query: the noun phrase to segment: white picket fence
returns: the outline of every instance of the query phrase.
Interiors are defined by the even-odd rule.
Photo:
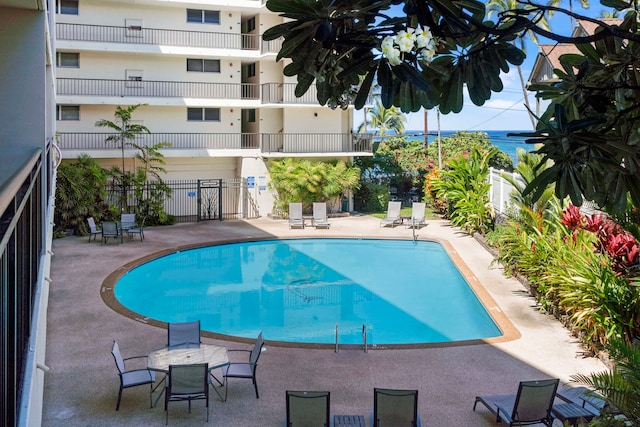
[[[502,170],[491,168],[490,167],[489,172],[488,180],[491,185],[489,195],[489,199],[493,206],[496,213],[505,214],[510,199],[510,195],[514,188],[515,187],[502,176],[509,175],[517,182],[521,182],[524,187],[524,182],[518,173],[514,172],[509,172]]]

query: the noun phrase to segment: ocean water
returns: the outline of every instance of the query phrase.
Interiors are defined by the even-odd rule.
[[[496,131],[484,130],[482,131],[476,131],[487,133],[492,144],[507,154],[511,157],[515,165],[517,162],[516,148],[521,148],[527,151],[534,151],[535,147],[531,144],[524,143],[525,138],[512,136],[506,136],[510,133],[514,133],[525,132],[525,131],[512,130],[506,131]],[[412,139],[424,139],[424,130],[409,130],[404,132]],[[428,143],[430,144],[437,140],[437,133],[430,131],[428,137]],[[458,131],[441,131],[439,135],[443,138],[453,135]]]

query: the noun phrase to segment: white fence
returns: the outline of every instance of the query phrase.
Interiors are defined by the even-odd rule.
[[[489,194],[489,200],[492,204],[496,213],[505,214],[510,198],[510,193],[514,190],[514,186],[503,177],[503,175],[508,175],[512,177],[514,181],[520,183],[524,186],[525,184],[519,174],[515,172],[509,172],[492,168],[490,168],[489,173],[488,180],[491,186]]]

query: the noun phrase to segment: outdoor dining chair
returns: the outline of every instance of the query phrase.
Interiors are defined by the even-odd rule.
[[[286,412],[285,427],[330,427],[330,391],[292,391],[286,390]]]
[[[126,229],[127,234],[130,240],[136,235],[140,236],[140,241],[144,241],[144,223],[146,218],[143,218],[140,223],[139,225],[135,225],[131,227]]]
[[[113,222],[102,222],[102,232],[101,230],[102,237],[102,244],[106,244],[109,238],[113,238],[117,241],[121,236],[118,227],[117,223]]]
[[[187,322],[172,322],[168,323],[168,347],[198,346],[201,342],[200,329],[200,320]]]
[[[147,369],[138,369],[126,370],[126,361],[136,359],[146,358],[146,356],[136,356],[127,358],[123,358],[120,351],[118,343],[114,340],[111,353],[112,353],[118,372],[120,381],[120,385],[117,399],[116,412],[119,408],[123,389],[149,384],[150,386],[150,396],[151,406],[153,405],[152,398],[153,384],[155,381],[155,372]]]
[[[206,405],[207,423],[209,419],[209,393],[208,364],[203,363],[198,364],[176,365],[170,365],[168,375],[166,380],[165,401],[165,424],[168,424],[168,408],[169,402],[176,401],[188,401],[188,409],[191,414],[191,400],[206,400]]]
[[[231,361],[229,365],[223,367],[222,372],[225,382],[226,380],[225,395],[225,399],[226,401],[228,390],[228,378],[237,378],[252,379],[254,386],[257,399],[259,396],[256,375],[256,371],[259,357],[262,351],[264,341],[262,333],[260,333],[257,338],[252,350],[237,349],[235,350],[228,350],[228,353],[237,352],[241,352],[248,353],[248,360],[240,362]]]
[[[90,243],[93,236],[95,242],[98,235],[102,235],[102,229],[96,225],[95,221],[93,217],[90,217],[86,219],[89,226],[89,241]]]

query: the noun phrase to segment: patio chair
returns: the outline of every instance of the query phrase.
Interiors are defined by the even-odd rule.
[[[524,381],[520,382],[516,395],[502,395],[476,396],[473,410],[475,411],[477,403],[483,403],[490,411],[496,415],[496,422],[504,421],[509,426],[521,426],[542,423],[548,426],[552,425],[551,409],[556,395],[556,391],[559,383],[559,379],[546,379],[548,380],[528,381]]]
[[[289,203],[289,228],[298,227],[304,228],[303,208],[301,202],[295,202],[293,203]]]
[[[200,327],[200,320],[187,322],[172,322],[168,323],[168,347],[182,347],[199,346],[201,342]]]
[[[413,202],[412,205],[412,214],[410,219],[407,224],[407,228],[420,227],[426,225],[425,218],[425,209],[426,203],[421,203]]]
[[[191,412],[191,400],[206,400],[207,423],[209,419],[209,394],[208,363],[197,363],[199,364],[177,365],[170,365],[167,380],[165,392],[165,424],[168,424],[168,403],[174,401],[188,401],[188,408],[190,414]]]
[[[258,385],[257,387],[256,372],[257,366],[264,342],[262,332],[260,332],[252,350],[233,350],[235,349],[228,350],[228,353],[237,352],[243,352],[248,353],[248,360],[244,362],[235,362],[231,361],[229,365],[222,367],[222,374],[226,383],[225,392],[225,402],[227,398],[228,388],[228,378],[238,378],[251,379],[254,385],[256,396],[256,398],[259,398]]]
[[[89,241],[90,243],[93,236],[94,240],[95,241],[98,235],[102,235],[102,229],[96,225],[95,221],[93,217],[88,217],[87,220],[89,227]]]
[[[327,218],[327,208],[326,203],[322,202],[323,203],[319,203],[315,202],[317,203],[313,203],[313,214],[312,225],[317,228],[320,227],[329,228],[330,224]]]
[[[120,384],[117,401],[116,410],[117,412],[119,409],[123,389],[149,384],[150,386],[150,402],[153,407],[152,395],[153,387],[155,380],[155,372],[145,369],[138,369],[126,370],[126,361],[136,359],[146,358],[148,356],[135,356],[127,358],[123,358],[120,351],[118,343],[114,340],[112,350],[111,352],[113,356],[119,374]]]
[[[134,225],[133,227],[125,229],[130,240],[136,235],[140,236],[140,241],[144,241],[144,223],[146,218],[143,218],[139,225]]]
[[[388,207],[386,216],[381,220],[380,224],[381,228],[382,226],[390,225],[394,226],[401,223],[400,211],[401,211],[401,201],[388,201]]]
[[[102,244],[106,244],[109,238],[114,238],[116,241],[121,238],[117,223],[113,222],[103,222],[102,225],[101,236],[102,234]]]
[[[420,427],[421,423],[417,410],[418,402],[418,390],[405,390],[374,388],[374,406],[371,415],[371,427],[378,427],[393,426],[398,427]]]
[[[290,391],[286,390],[286,417],[284,427],[330,427],[332,424],[330,418],[330,391]]]
[[[120,227],[123,232],[127,231],[129,228],[133,228],[136,227],[136,217],[135,213],[133,214],[121,214],[120,221]]]

